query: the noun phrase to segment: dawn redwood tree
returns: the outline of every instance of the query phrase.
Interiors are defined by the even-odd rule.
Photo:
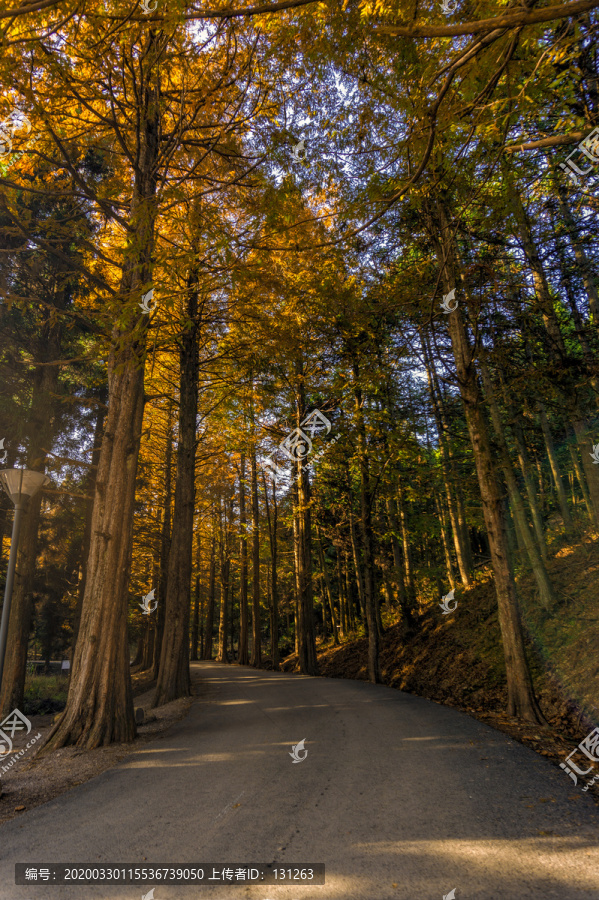
[[[158,164],[160,155],[160,105],[159,64],[164,39],[151,29],[144,43],[140,58],[141,78],[135,86],[139,124],[136,139],[132,193],[127,230],[132,238],[125,250],[119,293],[123,309],[114,326],[108,366],[108,408],[96,479],[86,588],[66,710],[52,730],[43,752],[74,743],[88,749],[115,742],[131,741],[136,733],[131,685],[127,621],[128,582],[130,567],[135,484],[144,404],[144,364],[148,319],[138,308],[137,299],[152,279],[152,257],[157,209],[156,198]]]
[[[474,454],[495,581],[506,671],[508,695],[508,714],[541,724],[545,722],[536,699],[526,656],[515,583],[508,543],[504,508],[498,482],[475,364],[476,350],[471,346],[459,301],[457,307],[447,317],[459,385]],[[435,249],[442,276],[444,290],[447,294],[455,288],[463,298],[466,294],[463,276],[458,261],[452,228],[446,208],[439,198],[427,201],[425,214],[430,239]]]
[[[165,622],[157,684],[152,706],[158,706],[190,693],[189,657],[189,627],[191,590],[193,526],[195,502],[196,421],[199,383],[199,332],[201,327],[198,297],[198,270],[195,266],[190,269],[186,287],[185,317],[182,323],[180,341],[179,434],[172,535],[169,554],[165,612]]]

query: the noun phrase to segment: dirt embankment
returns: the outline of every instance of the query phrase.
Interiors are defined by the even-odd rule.
[[[516,739],[559,764],[599,722],[599,618],[597,598],[599,567],[599,535],[587,536],[584,545],[563,546],[549,555],[548,568],[557,599],[551,610],[542,610],[531,574],[518,577],[518,588],[528,656],[536,692],[548,726],[527,725],[505,715],[507,692],[496,597],[491,572],[479,572],[476,583],[468,589],[459,586],[454,594],[458,604],[455,612],[443,616],[438,597],[425,606],[412,633],[407,633],[401,624],[389,624],[381,640],[381,668],[384,683],[446,705],[455,706]],[[340,646],[320,645],[318,655],[321,676],[367,680],[367,638],[358,637]],[[288,671],[297,670],[297,657],[287,657],[282,668]],[[599,783],[588,790],[599,802]],[[580,778],[576,789],[580,790],[588,779]]]

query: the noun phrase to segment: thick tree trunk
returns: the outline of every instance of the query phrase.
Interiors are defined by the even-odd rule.
[[[144,70],[142,106],[139,110],[137,164],[131,205],[130,234],[135,236],[126,252],[120,291],[121,297],[127,298],[124,310],[118,310],[108,365],[109,402],[96,482],[87,581],[66,709],[41,752],[46,753],[74,742],[87,750],[114,742],[130,742],[136,735],[130,674],[127,626],[129,582],[135,486],[144,404],[144,365],[148,318],[137,307],[142,288],[149,283],[152,271],[153,234],[156,215],[155,198],[159,149],[159,128],[160,102],[158,81],[154,73],[160,51],[156,32],[150,31],[146,46],[138,64]]]
[[[152,707],[162,705],[190,693],[189,653],[189,621],[190,617],[195,485],[196,427],[199,377],[199,364],[198,271],[192,268],[187,279],[185,322],[180,338],[179,441],[177,451],[177,469],[175,490],[172,539],[169,553],[164,628],[157,685]]]
[[[459,298],[457,308],[447,316],[459,385],[474,454],[495,580],[506,670],[508,697],[508,714],[541,724],[544,720],[535,697],[525,652],[514,578],[508,551],[506,528],[502,507],[502,501],[495,473],[495,468],[477,379],[473,353],[464,324]],[[429,223],[429,234],[436,248],[446,293],[458,286],[457,277],[458,269],[451,227],[444,208],[438,204]]]
[[[240,458],[239,491],[240,519],[240,622],[239,665],[249,665],[249,652],[248,645],[249,641],[248,626],[248,558],[247,535],[247,522],[245,488],[246,466],[245,452],[241,451]]]

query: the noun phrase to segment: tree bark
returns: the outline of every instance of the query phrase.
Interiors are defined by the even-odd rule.
[[[69,744],[91,749],[114,742],[131,742],[136,735],[130,674],[127,626],[129,581],[135,486],[144,404],[144,365],[148,319],[136,306],[142,287],[150,282],[156,213],[155,200],[160,137],[160,110],[159,81],[156,74],[162,39],[152,29],[138,65],[144,74],[138,118],[137,157],[131,203],[130,234],[135,236],[126,249],[120,293],[127,301],[124,314],[117,317],[108,364],[109,403],[96,482],[87,581],[66,709],[41,752],[45,754]]]
[[[165,621],[156,691],[152,704],[153,708],[190,694],[189,649],[189,621],[190,617],[195,486],[196,426],[199,382],[199,333],[198,270],[191,268],[187,280],[185,319],[180,337],[179,440],[177,451],[177,468],[174,503],[172,539],[169,553],[165,611]]]
[[[543,404],[539,402],[537,405],[540,415],[541,425],[543,433],[548,457],[555,487],[557,492],[557,496],[566,535],[572,537],[574,529],[560,470],[560,469],[546,412]]]
[[[491,380],[487,365],[480,359],[479,361],[487,402],[489,404],[502,466],[515,521],[531,565],[543,608],[548,610],[555,602],[556,598],[539,548],[532,533],[527,520],[525,508],[518,487],[513,466],[503,431],[503,425],[495,399]]]
[[[204,650],[203,659],[208,660],[212,660],[212,652],[214,621],[215,597],[216,573],[216,543],[214,522],[213,520],[209,579],[209,589]]]
[[[200,603],[201,573],[201,536],[198,523],[197,536],[197,544],[196,567],[197,573],[195,581],[195,595],[192,627],[191,648],[191,661],[198,661],[198,645],[199,625]]]
[[[71,650],[71,660],[74,656],[77,640],[83,600],[87,578],[87,563],[91,538],[91,532],[93,508],[93,500],[95,489],[96,476],[100,455],[103,428],[106,414],[107,389],[104,385],[99,394],[98,400],[99,404],[96,416],[91,463],[92,465],[86,479],[85,493],[90,497],[86,502],[86,507],[84,533],[81,552],[80,577],[78,588],[77,603],[73,623],[73,638]]]
[[[256,667],[260,667],[262,662],[261,633],[260,588],[260,543],[258,486],[255,442],[252,442],[250,459],[251,473],[252,521],[252,634],[253,638],[250,665]],[[253,409],[252,410],[252,434],[254,434]]]
[[[249,640],[248,625],[248,558],[247,535],[247,520],[245,490],[246,464],[245,452],[241,451],[240,458],[239,489],[240,519],[240,623],[239,664],[248,666],[249,662],[249,655],[248,644]]]
[[[279,658],[278,635],[279,626],[278,571],[278,539],[277,535],[278,513],[278,507],[276,495],[276,481],[272,480],[272,520],[269,506],[267,482],[263,472],[263,481],[271,554],[270,604],[271,656],[274,671],[279,670]]]
[[[544,723],[534,692],[525,652],[514,577],[508,550],[506,528],[502,507],[502,501],[495,474],[494,463],[475,370],[474,356],[465,327],[459,297],[457,309],[447,315],[459,386],[474,454],[495,580],[506,670],[508,697],[508,714],[536,723]],[[429,236],[435,246],[446,293],[458,287],[457,275],[458,268],[451,227],[444,208],[438,201],[429,221]]]
[[[472,583],[471,574],[471,563],[468,545],[468,534],[459,521],[458,508],[451,482],[457,483],[457,475],[453,461],[450,456],[447,437],[449,430],[442,407],[436,374],[427,337],[423,333],[422,344],[433,411],[435,417],[441,452],[442,469],[452,534],[460,576],[463,585],[468,586]]]
[[[368,677],[373,684],[382,682],[379,653],[379,625],[377,618],[373,552],[372,547],[372,496],[364,419],[362,404],[362,393],[359,382],[360,374],[358,363],[354,360],[352,368],[354,381],[354,409],[357,428],[360,477],[360,495],[362,546],[364,553],[364,586],[366,614],[368,625]]]
[[[296,475],[298,490],[299,586],[298,610],[299,614],[299,667],[302,674],[318,675],[318,665],[316,652],[313,599],[311,536],[311,510],[310,487],[308,473],[303,468],[303,461],[299,459],[296,462]],[[298,421],[302,418],[298,412]]]
[[[216,662],[229,663],[226,643],[227,639],[227,624],[230,584],[230,565],[229,542],[228,538],[229,532],[230,510],[227,509],[228,502],[221,502],[219,535],[220,533],[219,547],[220,567],[221,597],[218,652]]]
[[[318,524],[316,528],[318,544],[318,550],[319,560],[324,582],[324,590],[330,613],[334,645],[338,645],[339,641],[336,612],[334,606],[333,598],[329,574],[326,567],[326,561],[322,541],[322,535]]]
[[[162,640],[164,632],[169,558],[171,541],[172,519],[172,495],[173,443],[174,439],[173,430],[173,405],[169,402],[167,414],[167,426],[165,460],[165,472],[164,499],[160,540],[160,562],[158,576],[158,589],[157,593],[158,601],[155,626],[156,633],[154,645],[153,672],[152,676],[153,680],[158,678],[161,654]]]

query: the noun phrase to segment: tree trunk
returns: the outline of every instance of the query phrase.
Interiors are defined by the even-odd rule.
[[[584,475],[581,466],[580,461],[577,455],[576,448],[569,442],[569,450],[573,465],[574,471],[580,487],[589,519],[592,523],[594,517],[593,510]]]
[[[490,375],[487,367],[483,360],[479,361],[487,401],[490,409],[502,467],[507,486],[514,517],[529,560],[531,565],[543,608],[548,609],[553,605],[556,599],[541,553],[528,524],[525,508],[518,487],[513,466],[505,437],[499,410],[495,400]]]
[[[255,441],[251,447],[251,455],[250,459],[251,473],[252,519],[252,630],[253,640],[250,666],[260,667],[262,659],[261,642],[260,584],[260,542],[258,488]],[[254,433],[253,412],[252,408],[252,433]]]
[[[310,489],[308,474],[303,468],[302,460],[296,460],[296,474],[298,490],[299,583],[298,611],[299,615],[299,662],[300,670],[303,674],[318,675],[318,665],[316,651],[314,619],[312,575]],[[298,421],[302,418],[298,415]]]
[[[245,492],[246,460],[245,452],[241,451],[240,458],[239,491],[240,519],[240,622],[239,665],[249,665],[248,634],[248,559],[247,536],[247,521]]]
[[[172,520],[172,493],[173,425],[173,405],[169,402],[167,416],[167,432],[166,439],[164,500],[160,541],[160,562],[158,578],[158,605],[156,611],[156,635],[154,645],[153,672],[152,676],[153,680],[158,678],[165,621],[166,600]]]
[[[201,536],[198,523],[197,536],[197,546],[196,565],[197,573],[195,581],[195,595],[193,616],[191,644],[191,661],[198,661],[198,646],[200,599],[201,577]]]
[[[405,568],[404,577],[406,587],[407,603],[412,615],[416,605],[416,587],[414,578],[411,547],[409,538],[408,521],[403,498],[402,487],[398,478],[397,493],[397,506],[401,528],[403,552],[403,563]]]
[[[270,619],[271,633],[271,655],[273,668],[276,672],[279,668],[279,649],[278,645],[279,615],[277,555],[278,551],[277,526],[278,522],[278,507],[276,495],[276,481],[272,480],[272,519],[271,521],[270,507],[268,499],[268,490],[266,480],[263,473],[263,482],[268,525],[271,555],[271,570],[270,591],[271,603],[270,607],[271,613]]]
[[[589,304],[593,325],[599,325],[599,293],[594,277],[592,265],[586,255],[567,201],[567,191],[564,185],[560,183],[555,185],[557,190],[561,212],[580,271],[582,275]]]
[[[216,558],[215,529],[213,520],[210,564],[209,577],[209,585],[208,606],[207,610],[205,640],[203,659],[208,660],[212,660],[212,652],[214,621],[215,597],[216,571]]]
[[[195,485],[196,427],[199,379],[199,362],[198,271],[192,268],[187,279],[185,319],[180,338],[179,441],[177,451],[177,468],[174,504],[172,538],[169,552],[164,626],[157,686],[152,706],[156,707],[190,694],[189,651],[189,620],[190,616]]]
[[[339,641],[336,612],[334,606],[332,592],[329,575],[326,566],[326,560],[323,547],[321,531],[317,524],[316,528],[318,543],[318,552],[319,560],[324,582],[324,588],[325,596],[329,606],[334,645],[338,645]]]
[[[541,424],[547,452],[554,483],[556,488],[558,501],[566,535],[570,537],[573,535],[573,524],[562,479],[558,461],[546,412],[543,405],[539,401],[537,405],[540,414]]]
[[[144,404],[144,364],[148,319],[136,306],[143,287],[149,282],[152,270],[153,235],[156,216],[155,198],[158,168],[160,97],[155,71],[160,50],[157,33],[151,30],[138,66],[143,70],[142,108],[138,108],[137,160],[131,205],[130,234],[135,236],[126,249],[120,293],[125,305],[116,317],[108,366],[109,403],[96,482],[87,581],[66,709],[41,752],[46,753],[69,744],[91,749],[114,742],[131,742],[136,735],[130,674],[127,627],[129,582],[135,486]]]
[[[379,625],[377,618],[373,552],[372,547],[372,494],[371,490],[365,426],[362,405],[362,392],[359,384],[360,374],[358,363],[354,360],[352,368],[354,381],[354,408],[358,438],[360,478],[360,495],[362,546],[364,553],[364,585],[366,616],[368,624],[368,677],[373,684],[382,682],[379,655]]]
[[[472,582],[470,573],[471,567],[467,531],[461,525],[459,519],[458,508],[451,482],[457,483],[457,474],[449,453],[448,438],[449,430],[443,409],[443,405],[432,356],[426,335],[422,334],[422,344],[427,372],[429,390],[438,433],[442,457],[442,469],[451,526],[451,531],[462,584],[468,587]]]
[[[221,587],[221,598],[218,652],[216,662],[229,663],[226,644],[227,632],[228,601],[230,585],[230,562],[228,540],[227,503],[221,502],[219,540],[220,573]]]
[[[90,470],[86,478],[85,491],[89,498],[86,502],[85,522],[81,553],[80,576],[76,608],[73,623],[73,637],[71,649],[71,660],[74,656],[77,640],[83,600],[87,578],[87,563],[91,538],[91,532],[93,508],[93,499],[95,490],[96,476],[100,455],[103,429],[106,413],[107,389],[103,385],[98,398],[98,410],[95,423],[91,465]]]
[[[349,503],[350,501],[350,533],[353,558],[356,580],[359,618],[364,620],[368,630],[368,623],[364,613],[366,606],[364,585],[363,581],[359,547],[357,530],[352,508],[353,500],[350,489]]]
[[[440,525],[442,544],[444,552],[445,564],[446,572],[448,581],[452,590],[454,590],[456,585],[455,575],[452,561],[447,532],[447,525],[445,512],[440,497],[436,494],[435,501],[437,515]]]
[[[463,402],[475,460],[495,580],[506,670],[508,697],[508,714],[536,723],[544,721],[534,693],[525,652],[514,578],[508,551],[506,529],[501,497],[496,478],[493,458],[477,380],[474,359],[458,301],[457,309],[447,315],[460,392]],[[429,235],[435,246],[446,293],[457,287],[457,263],[452,230],[443,206],[439,202],[429,222]]]

